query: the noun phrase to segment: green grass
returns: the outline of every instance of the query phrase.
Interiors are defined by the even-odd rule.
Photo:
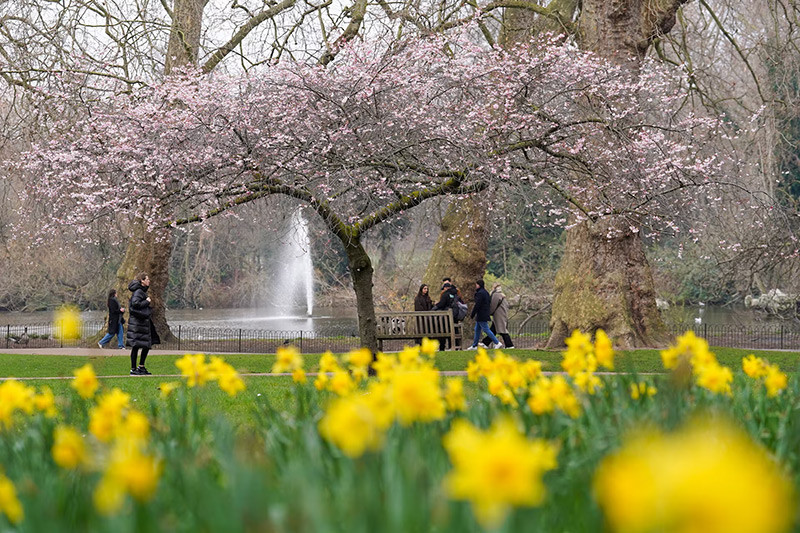
[[[76,356],[17,354],[0,354],[0,377],[71,377],[73,370],[87,363],[92,364],[98,376],[115,376],[126,375],[129,370],[129,356],[125,352],[118,355]],[[741,358],[751,353],[767,358],[771,363],[779,365],[782,370],[789,372],[799,372],[800,355],[796,352],[757,351],[733,348],[712,348],[721,364],[737,369],[741,368]],[[658,350],[635,350],[618,353],[616,360],[616,371],[641,373],[664,372]],[[230,354],[222,357],[242,374],[270,372],[275,359],[274,354]],[[436,356],[436,364],[439,369],[447,371],[466,370],[468,362],[474,358],[476,351],[444,351]],[[515,350],[506,352],[519,359],[536,359],[542,361],[544,370],[560,370],[561,353],[556,351]],[[159,354],[155,352],[147,359],[147,367],[154,374],[173,375],[179,373],[173,363],[182,356]],[[313,369],[317,367],[320,354],[304,354],[306,369]],[[126,377],[123,381],[127,382],[133,379],[143,379]]]
[[[244,376],[246,390],[233,397],[220,390],[214,382],[195,390],[201,410],[208,415],[224,414],[240,432],[251,431],[256,425],[253,410],[255,403],[266,399],[273,407],[282,412],[291,412],[296,404],[293,382],[290,377]],[[165,381],[175,381],[175,378],[141,377],[127,377],[125,378],[110,378],[101,380],[102,390],[109,390],[116,387],[129,394],[134,407],[146,412],[152,401],[157,400],[160,396],[159,384]],[[25,380],[25,384],[36,388],[49,387],[57,398],[73,397],[76,393],[70,387],[71,380],[33,380]]]

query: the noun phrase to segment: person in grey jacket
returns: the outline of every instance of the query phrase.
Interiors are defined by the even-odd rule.
[[[506,349],[515,348],[508,331],[508,316],[509,304],[503,292],[500,284],[495,284],[491,294],[490,313],[492,317],[492,323],[491,330],[496,334],[502,336],[504,345]]]

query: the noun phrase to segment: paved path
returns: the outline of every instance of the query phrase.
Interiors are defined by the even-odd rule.
[[[129,355],[130,349],[95,348],[77,347],[66,347],[64,348],[42,348],[0,349],[0,353],[14,355],[24,354],[37,355],[56,355],[79,356],[94,356],[92,357]],[[150,351],[150,355],[184,355],[187,353],[198,353],[186,350],[164,350],[156,349]],[[206,355],[229,355],[236,352],[204,352]]]

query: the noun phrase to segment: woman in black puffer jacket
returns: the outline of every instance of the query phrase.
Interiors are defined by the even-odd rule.
[[[152,311],[151,300],[147,294],[150,284],[149,276],[145,273],[141,273],[129,284],[128,288],[132,293],[129,303],[129,319],[127,335],[127,345],[132,347],[130,356],[131,362],[131,375],[150,375],[151,373],[145,368],[144,364],[150,348],[154,344],[160,344],[160,339],[151,320]],[[141,349],[140,359],[138,368],[136,362],[139,349]]]

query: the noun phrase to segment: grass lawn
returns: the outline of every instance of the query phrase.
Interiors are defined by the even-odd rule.
[[[92,364],[98,376],[115,376],[126,375],[129,370],[129,355],[124,352],[117,355],[77,356],[17,354],[0,354],[0,377],[71,377],[73,370],[87,363]],[[741,369],[741,358],[751,353],[766,358],[786,372],[797,372],[800,368],[800,354],[795,352],[757,351],[733,348],[712,348],[720,363],[735,371]],[[659,350],[635,350],[617,353],[616,362],[616,371],[646,373],[663,371]],[[222,357],[242,374],[269,372],[276,358],[271,354],[230,354]],[[466,370],[468,362],[474,358],[476,351],[444,351],[436,356],[436,365],[441,370]],[[532,358],[542,361],[544,370],[560,370],[561,353],[554,351],[520,350],[508,350],[508,354],[520,359]],[[153,374],[177,375],[178,371],[174,364],[182,355],[161,355],[156,351],[149,356],[146,365]],[[304,354],[306,369],[316,369],[320,354]],[[152,380],[154,378],[127,377],[121,380],[126,383],[136,379]]]
[[[280,411],[291,411],[295,405],[292,379],[288,377],[243,376],[247,389],[235,398],[231,398],[214,384],[195,391],[202,409],[217,413],[223,413],[235,422],[241,431],[248,431],[255,423],[253,410],[256,404],[266,401]],[[0,377],[72,377],[73,370],[87,363],[92,364],[98,376],[118,376],[128,374],[130,357],[124,352],[118,355],[78,356],[15,354],[0,354]],[[168,377],[141,376],[110,377],[100,380],[104,388],[117,387],[129,394],[141,410],[146,410],[151,400],[158,398],[160,382],[179,380],[174,362],[182,356],[160,355],[156,352],[147,359],[148,369],[155,374],[172,375]],[[800,354],[793,352],[772,352],[725,348],[712,348],[720,362],[735,371],[741,370],[741,359],[750,353],[766,358],[788,372],[799,372]],[[658,350],[636,350],[617,354],[616,371],[641,373],[664,372]],[[222,357],[242,374],[269,372],[275,360],[275,355],[233,354]],[[474,358],[476,351],[442,352],[435,359],[440,370],[465,370],[469,361]],[[533,358],[542,361],[545,370],[560,370],[561,353],[552,351],[515,350],[506,352],[519,359]],[[71,397],[70,380],[34,380],[25,383],[36,387],[49,386],[57,397]],[[320,354],[304,354],[306,369],[316,369]],[[466,383],[465,392],[469,398],[474,398],[477,392],[476,384]]]

